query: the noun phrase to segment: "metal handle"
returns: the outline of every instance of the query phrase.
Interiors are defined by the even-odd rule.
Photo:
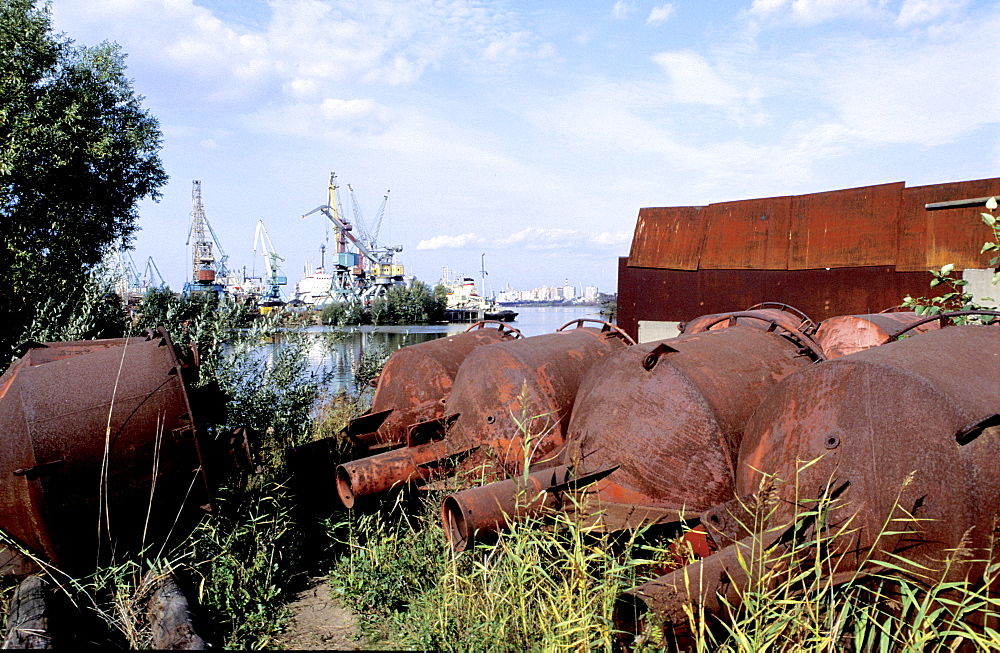
[[[602,325],[601,333],[612,333],[621,337],[625,342],[631,346],[636,344],[635,340],[618,326],[606,321],[593,318],[578,318],[567,323],[560,327],[555,331],[560,332],[574,324],[578,328],[583,328],[584,322],[592,322]]]
[[[524,337],[518,329],[514,328],[503,322],[495,320],[481,320],[469,326],[464,332],[468,332],[477,329],[482,329],[489,325],[497,325],[498,330],[502,332],[505,331],[515,339],[522,338]]]
[[[927,317],[911,324],[905,328],[889,336],[886,343],[895,341],[905,333],[915,328],[936,320],[940,321],[941,326],[947,326],[948,321],[954,317],[977,315],[988,315],[996,318],[1000,318],[1000,311],[982,310],[968,310],[942,313]],[[991,320],[990,323],[996,322]]]

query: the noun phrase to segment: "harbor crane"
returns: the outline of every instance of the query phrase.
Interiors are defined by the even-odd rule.
[[[226,264],[228,257],[223,250],[219,240],[206,217],[202,201],[201,186],[200,180],[194,180],[192,188],[192,201],[191,222],[187,241],[185,245],[191,245],[191,255],[192,273],[191,280],[184,285],[184,293],[211,290],[222,293],[223,288],[217,280],[224,279],[227,273]],[[213,246],[219,251],[219,258],[214,255]]]
[[[275,251],[273,245],[261,219],[256,226],[254,245],[254,254],[257,255],[257,248],[259,243],[265,263],[265,269],[269,275],[265,282],[266,289],[261,298],[263,305],[273,305],[283,303],[280,287],[287,284],[287,277],[279,275],[279,262],[284,261]]]
[[[343,214],[337,195],[336,173],[331,173],[326,204],[317,207],[301,217],[305,218],[315,213],[322,213],[334,226],[336,233],[336,247],[330,295],[334,301],[359,301],[366,303],[386,293],[388,288],[403,283],[404,267],[395,261],[396,254],[403,250],[401,246],[380,246],[370,233],[359,238],[353,234],[354,226]],[[377,220],[379,224],[388,198],[387,194]],[[359,207],[355,213],[357,220],[362,223]],[[349,251],[352,246],[357,251]]]

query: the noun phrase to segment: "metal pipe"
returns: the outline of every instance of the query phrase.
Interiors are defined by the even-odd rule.
[[[442,522],[449,542],[455,551],[463,551],[470,547],[477,535],[496,532],[506,527],[511,518],[525,518],[538,515],[547,510],[556,508],[561,499],[550,489],[566,484],[572,477],[570,467],[563,465],[506,480],[461,491],[446,497],[442,504]]]
[[[969,208],[981,206],[985,206],[992,197],[982,197],[978,198],[927,203],[925,205],[925,210],[938,210],[960,208]]]
[[[447,442],[436,441],[414,447],[406,447],[346,463],[337,467],[336,474],[337,493],[346,508],[353,508],[357,499],[366,496],[383,493],[400,484],[429,478],[435,471],[433,464],[458,453]]]

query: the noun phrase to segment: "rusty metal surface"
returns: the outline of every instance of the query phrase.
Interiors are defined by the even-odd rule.
[[[411,426],[408,447],[344,464],[338,470],[338,488],[351,488],[340,493],[346,504],[367,495],[382,492],[402,483],[425,479],[422,467],[456,454],[469,454],[461,461],[464,469],[484,468],[495,477],[520,474],[526,457],[534,465],[555,465],[555,454],[565,441],[565,432],[579,384],[587,370],[601,358],[628,346],[621,334],[592,327],[580,327],[476,348],[467,356],[457,374],[442,418]]]
[[[890,267],[836,268],[829,270],[672,270],[629,267],[625,258],[620,258],[618,274],[618,325],[637,338],[639,320],[666,321],[688,321],[709,313],[721,313],[768,301],[781,302],[798,308],[815,320],[822,320],[839,315],[875,313],[896,305],[907,295],[928,297],[930,277],[927,272],[896,272]]]
[[[398,444],[405,441],[407,431],[412,424],[441,417],[444,409],[444,401],[451,392],[454,379],[463,361],[476,347],[510,340],[520,336],[519,332],[499,323],[496,329],[481,323],[462,333],[400,348],[389,357],[380,375],[369,414],[351,421],[344,434],[355,442],[366,447],[379,444]],[[391,410],[383,419],[375,422],[376,431],[366,428],[366,417]]]
[[[952,326],[817,364],[788,378],[763,402],[746,428],[737,473],[737,493],[750,499],[763,486],[770,486],[772,512],[757,528],[771,537],[792,535],[791,526],[826,497],[822,523],[824,536],[845,535],[826,544],[841,574],[862,573],[886,559],[920,577],[947,581],[979,575],[992,550],[991,541],[1000,503],[1000,385],[986,380],[1000,378],[1000,326]],[[669,621],[686,598],[675,591],[683,582],[683,575],[707,578],[706,597],[718,591],[737,598],[747,582],[715,568],[733,559],[738,543],[705,560],[660,579],[633,595]],[[949,552],[960,546],[969,553],[946,566]],[[636,615],[645,608],[632,604]]]
[[[893,312],[863,315],[846,315],[829,318],[821,323],[813,337],[823,350],[827,358],[835,358],[865,350],[889,342],[894,335],[922,318],[913,312]],[[912,336],[941,327],[936,322],[922,325],[913,331]]]
[[[630,264],[635,266],[687,270],[697,270],[706,234],[706,223],[702,216],[700,207],[667,207],[665,208],[640,208],[629,256]]]
[[[802,354],[800,346],[780,335],[745,326],[735,326],[724,330],[682,335],[672,339],[638,345],[596,364],[581,386],[569,429],[571,439],[562,456],[564,463],[573,464],[580,475],[618,465],[619,469],[592,487],[604,502],[689,511],[692,515],[732,497],[736,462],[744,427],[760,401],[781,379],[812,364],[812,358]]]
[[[437,465],[456,453],[446,442],[436,441],[417,446],[405,447],[341,464],[336,470],[336,486],[339,497],[346,508],[353,508],[359,498],[386,492],[402,484],[430,478],[438,471],[444,471]]]
[[[977,210],[962,206],[928,212],[925,204],[950,200],[1000,195],[1000,178],[994,178],[908,188],[901,182],[809,194],[714,203],[704,207],[640,208],[629,256],[629,266],[681,270],[710,269],[787,270],[847,267],[895,266],[899,271],[917,271],[952,263],[959,269],[984,267],[986,259],[979,253],[983,241]]]
[[[922,271],[932,268],[939,268],[947,264],[954,264],[958,270],[986,267],[990,256],[979,253],[987,233],[984,229],[979,216],[981,208],[953,208],[931,211],[926,210],[925,204],[929,203],[987,196],[1000,196],[1000,178],[985,179],[906,188],[903,193],[903,202],[899,225],[899,251],[895,268],[901,271]]]
[[[700,316],[686,323],[680,324],[677,328],[683,333],[691,334],[703,332],[709,330],[718,330],[738,324],[767,330],[780,326],[787,330],[799,331],[806,335],[810,334],[816,328],[814,323],[804,314],[796,309],[787,306],[788,311],[777,308],[754,308],[743,311],[711,314]]]
[[[442,521],[446,536],[453,550],[458,551],[466,550],[483,533],[494,533],[504,528],[510,521],[540,514],[545,511],[557,508],[561,502],[561,495],[550,490],[566,483],[572,479],[571,469],[564,465],[533,472],[514,478],[468,489],[448,496],[442,502]]]
[[[82,343],[58,343],[29,351],[0,378],[0,429],[5,447],[0,459],[0,526],[18,542],[64,568],[85,568],[108,556],[113,548],[134,550],[140,546],[148,517],[147,544],[162,538],[188,507],[208,503],[208,486],[202,467],[199,443],[181,372],[183,366],[164,332],[152,337]]]
[[[904,182],[795,196],[792,200],[789,240],[789,256],[786,268],[790,270],[895,265],[898,245],[897,233],[898,217]]]
[[[590,327],[579,327],[481,348],[471,354],[456,376],[453,392],[447,401],[445,415],[458,415],[446,438],[460,451],[487,444],[469,460],[469,465],[484,464],[499,474],[516,475],[522,473],[526,457],[531,465],[554,464],[554,455],[565,442],[566,431],[580,384],[588,370],[599,361],[616,352],[629,347],[616,333]]]
[[[969,543],[972,548],[984,546],[988,528],[1000,506],[1000,432],[990,420],[1000,413],[1000,385],[974,380],[1000,378],[1000,327],[952,326],[823,363],[789,379],[763,404],[746,432],[737,479],[738,492],[744,496],[756,490],[762,472],[784,479],[795,479],[795,460],[821,460],[798,475],[807,488],[821,488],[831,481],[850,484],[843,496],[849,510],[858,511],[859,546],[869,546],[887,518],[908,474],[916,472],[900,499],[902,508],[927,521],[919,526],[931,543],[907,552],[929,562],[947,546],[955,546],[967,528],[978,526]],[[777,509],[775,523],[788,522],[790,505]]]
[[[700,269],[785,269],[788,264],[790,226],[792,207],[792,197],[778,197],[717,203],[711,204],[703,209],[708,235],[705,239],[699,265]]]

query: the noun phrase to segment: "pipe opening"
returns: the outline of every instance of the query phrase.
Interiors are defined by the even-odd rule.
[[[340,498],[345,507],[349,509],[353,508],[355,503],[355,494],[353,488],[353,484],[351,476],[348,470],[343,465],[339,465],[336,471],[336,481],[337,491]]]
[[[618,597],[612,614],[616,637],[621,647],[626,650],[642,647],[652,643],[648,641],[650,634],[647,629],[650,613],[649,607],[644,600],[632,594],[624,593]]]
[[[452,496],[447,496],[442,503],[442,521],[446,536],[454,552],[460,552],[466,550],[470,546],[472,539],[469,523],[460,503]]]

